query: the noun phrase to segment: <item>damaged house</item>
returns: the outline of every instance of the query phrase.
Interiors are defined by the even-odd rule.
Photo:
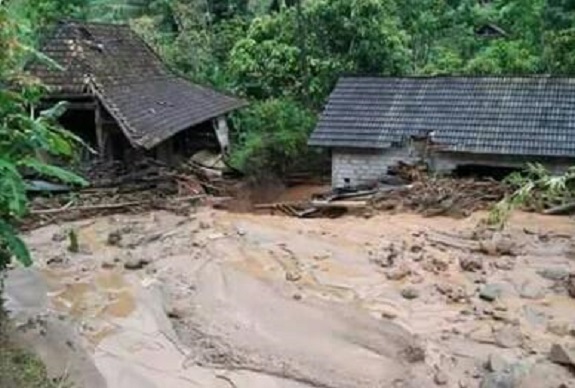
[[[96,150],[102,159],[129,161],[143,155],[154,157],[166,162],[175,162],[178,158],[190,156],[199,150],[210,150],[214,152],[224,152],[228,146],[228,132],[226,114],[245,105],[243,101],[191,83],[171,72],[151,48],[127,26],[95,23],[61,22],[44,41],[40,51],[56,62],[60,68],[36,62],[29,65],[28,70],[48,87],[50,93],[46,102],[69,101],[69,107],[61,121],[65,127],[82,138]]]
[[[474,77],[450,76],[401,78],[379,77],[344,77],[340,79],[329,99],[318,124],[309,141],[309,145],[330,148],[332,160],[332,183],[334,187],[341,187],[375,183],[388,173],[388,169],[400,162],[425,162],[434,172],[449,173],[464,169],[473,171],[485,168],[519,169],[529,162],[538,162],[555,171],[564,170],[575,163],[575,78],[561,77]]]

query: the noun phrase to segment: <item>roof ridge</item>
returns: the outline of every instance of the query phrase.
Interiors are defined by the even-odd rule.
[[[69,25],[88,26],[92,25],[97,26],[101,26],[122,27],[126,27],[131,29],[130,25],[125,23],[106,22],[100,21],[94,21],[92,20],[88,21],[77,19],[62,19],[57,22],[57,24],[64,25]]]

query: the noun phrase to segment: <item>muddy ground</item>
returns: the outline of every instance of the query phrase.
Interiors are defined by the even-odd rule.
[[[568,295],[569,276],[575,269],[575,221],[518,212],[503,232],[494,232],[478,226],[484,214],[475,214],[468,219],[427,218],[405,214],[307,220],[282,217],[201,210],[185,217],[163,212],[141,215],[120,215],[49,226],[33,231],[26,237],[38,262],[33,270],[12,270],[7,283],[8,305],[21,329],[21,334],[45,360],[52,373],[65,373],[81,387],[172,387],[247,388],[458,387],[504,388],[509,387],[575,387],[575,376],[570,351],[575,341],[575,300]],[[68,230],[77,231],[80,252],[69,252]]]

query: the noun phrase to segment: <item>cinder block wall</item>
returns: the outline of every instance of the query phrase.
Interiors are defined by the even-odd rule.
[[[396,165],[401,161],[407,163],[413,163],[420,159],[421,154],[416,148],[409,146],[394,148],[384,150],[378,149],[351,149],[341,148],[332,150],[332,187],[341,188],[347,185],[354,186],[374,183],[387,173],[389,167]],[[500,167],[524,168],[528,162],[534,162],[541,163],[553,173],[560,173],[565,171],[571,166],[575,165],[575,159],[569,158],[542,158],[522,156],[488,155],[483,155],[464,153],[434,153],[426,159],[431,169],[435,172],[441,174],[448,174],[452,172],[460,165],[476,165]]]
[[[415,157],[408,147],[383,150],[379,149],[351,149],[341,148],[332,150],[332,186],[335,188],[341,188],[347,185],[354,186],[365,184],[369,184],[375,182],[387,173],[388,167],[395,165],[400,161],[409,163],[415,161]]]

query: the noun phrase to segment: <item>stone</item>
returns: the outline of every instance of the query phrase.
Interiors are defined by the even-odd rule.
[[[436,272],[443,272],[448,270],[449,266],[449,263],[445,260],[444,260],[437,258],[433,258],[431,262]]]
[[[463,271],[470,272],[480,271],[483,267],[483,261],[481,257],[473,256],[471,257],[464,257],[459,259],[460,266]]]
[[[387,279],[396,281],[401,280],[410,275],[411,272],[410,268],[405,265],[401,265],[399,266],[391,269],[386,272],[386,275]]]
[[[57,242],[62,242],[66,240],[68,236],[68,235],[67,231],[63,230],[59,230],[59,231],[53,234],[52,237],[52,241]]]
[[[54,256],[48,260],[47,260],[46,264],[49,266],[55,265],[56,264],[60,264],[64,262],[65,261],[65,257],[62,255],[57,255],[55,256]]]
[[[505,236],[498,232],[497,232],[492,235],[490,239],[483,240],[479,242],[481,252],[491,256],[498,256],[505,255],[516,256],[516,248],[515,244],[511,238],[507,236]]]
[[[302,299],[302,295],[298,293],[297,293],[292,296],[294,300],[298,301]]]
[[[492,327],[490,326],[482,326],[475,330],[469,334],[469,339],[479,343],[488,344],[494,344],[495,340]]]
[[[397,318],[398,314],[396,312],[389,310],[384,310],[386,311],[382,311],[381,316],[385,319],[392,320],[396,318]]]
[[[505,358],[501,355],[497,353],[491,353],[486,363],[486,369],[492,372],[502,372],[509,369],[511,363]]]
[[[416,262],[420,262],[424,260],[424,254],[423,252],[419,252],[419,253],[414,255],[412,258],[413,261]]]
[[[107,244],[111,246],[119,246],[122,240],[122,234],[118,230],[109,233],[107,239]]]
[[[548,323],[547,327],[547,331],[552,334],[562,337],[569,335],[570,331],[570,326],[569,322],[557,320],[552,320]]]
[[[479,388],[522,388],[523,386],[521,382],[528,373],[530,368],[527,364],[515,363],[504,370],[492,372],[485,375],[480,384]]]
[[[144,259],[132,258],[128,258],[124,263],[124,268],[128,270],[138,270],[143,268],[149,264],[149,261]]]
[[[513,374],[506,372],[493,372],[486,375],[482,380],[479,387],[482,388],[520,388],[516,386],[516,380]]]
[[[546,314],[542,311],[533,306],[525,305],[522,309],[522,314],[528,323],[532,326],[543,326],[547,323],[547,318]]]
[[[413,244],[410,248],[410,251],[413,253],[418,253],[422,252],[423,248],[422,245],[415,243],[417,244]]]
[[[513,269],[515,266],[515,261],[513,258],[507,257],[501,257],[496,260],[495,260],[493,264],[496,268],[500,270],[504,270],[508,271]]]
[[[549,355],[549,360],[553,362],[558,364],[571,366],[575,366],[575,344],[560,343],[562,344],[556,343],[552,345]]]
[[[445,373],[441,371],[437,371],[434,376],[434,381],[436,385],[438,385],[442,386],[447,384],[448,382],[448,377]]]
[[[204,229],[205,230],[210,228],[211,226],[208,222],[204,221],[200,221],[199,224],[200,229]]]
[[[548,280],[555,281],[559,281],[566,280],[569,276],[569,272],[567,269],[563,268],[547,268],[536,272],[542,277]]]
[[[411,284],[420,284],[424,282],[425,280],[425,278],[420,274],[416,272],[411,274],[410,281]]]
[[[104,269],[111,269],[115,268],[116,264],[114,261],[106,260],[105,260],[101,263],[101,267]]]
[[[523,335],[519,329],[513,326],[507,325],[494,332],[495,344],[502,348],[515,348],[523,346]]]
[[[300,280],[301,280],[302,276],[300,272],[298,271],[287,271],[285,275],[286,280],[290,282],[296,282]]]
[[[575,298],[575,274],[570,274],[567,280],[566,288],[569,295],[573,298]]]
[[[519,294],[521,298],[535,300],[542,299],[545,295],[545,289],[542,287],[531,281],[526,281],[520,286]]]
[[[416,288],[412,287],[407,287],[401,290],[401,292],[402,297],[403,297],[406,299],[410,300],[418,298],[420,294],[418,290]]]
[[[484,300],[489,302],[493,302],[494,301],[500,296],[501,292],[501,287],[495,284],[487,284],[482,287],[482,288],[479,294],[479,297]]]
[[[426,357],[425,350],[423,347],[417,344],[411,344],[406,347],[401,353],[401,355],[407,362],[412,363],[417,363],[424,362]]]

